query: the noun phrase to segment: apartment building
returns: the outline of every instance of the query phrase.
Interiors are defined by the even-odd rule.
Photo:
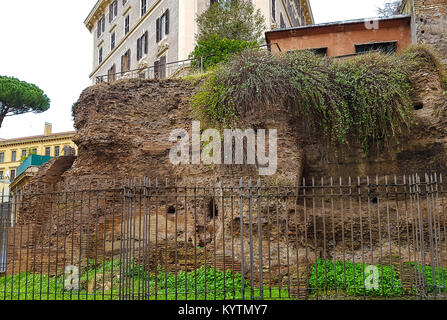
[[[0,181],[3,180],[11,182],[17,177],[17,168],[21,165],[21,160],[27,157],[31,154],[54,157],[64,155],[64,147],[67,146],[78,149],[72,140],[75,132],[52,133],[52,125],[46,122],[43,135],[20,138],[0,140]]]
[[[93,37],[93,68],[90,77],[93,82],[102,81],[110,81],[125,77],[158,78],[170,77],[188,64],[184,62],[175,62],[188,59],[189,54],[193,51],[195,44],[195,35],[198,30],[195,18],[217,0],[99,0],[94,7],[84,22]],[[310,7],[309,0],[252,0],[256,7],[260,9],[266,20],[266,26],[268,30],[311,24],[313,23],[313,15]]]

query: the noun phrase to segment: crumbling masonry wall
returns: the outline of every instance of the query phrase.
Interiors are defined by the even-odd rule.
[[[439,51],[447,61],[447,0],[415,0],[414,5],[415,14],[416,34],[417,42],[432,45],[439,50]]]

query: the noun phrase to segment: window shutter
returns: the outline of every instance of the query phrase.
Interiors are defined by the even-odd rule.
[[[156,42],[158,43],[160,40],[160,31],[161,33],[160,26],[160,21],[162,20],[158,19],[156,21]]]
[[[137,41],[137,60],[140,60],[141,58],[141,39],[140,37]]]
[[[169,9],[167,9],[165,13],[166,16],[165,31],[166,34],[169,34],[169,23],[170,25],[169,19],[169,15],[170,17],[169,12],[170,14]]]
[[[121,72],[125,72],[124,65],[124,63],[125,55],[122,55],[121,58]]]
[[[164,56],[160,58],[159,75],[160,78],[163,79],[166,77],[166,56]]]
[[[145,43],[144,52],[146,55],[148,52],[148,31],[146,31],[144,35],[145,39]]]
[[[109,5],[109,23],[112,21],[113,15],[113,3]]]
[[[99,38],[101,34],[101,22],[99,19],[97,29],[97,37]]]
[[[158,79],[159,77],[159,61],[155,61],[154,64],[154,78]]]
[[[128,54],[127,56],[128,62],[127,66],[128,70],[131,70],[131,49],[128,50]]]

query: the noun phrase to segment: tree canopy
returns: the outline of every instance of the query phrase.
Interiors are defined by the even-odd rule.
[[[39,113],[44,112],[49,109],[50,104],[50,100],[44,92],[40,88],[33,84],[18,80],[17,78],[4,76],[0,76],[0,128],[2,125],[3,121],[6,116],[18,115],[30,112]]]
[[[222,39],[225,38],[235,40],[250,41],[258,41],[262,36],[265,29],[265,20],[260,10],[255,8],[250,0],[219,0],[197,18],[198,30],[197,41],[208,40],[215,35]]]
[[[384,17],[392,16],[398,13],[397,12],[397,11],[402,1],[400,0],[396,0],[398,1],[386,2],[381,8],[377,8],[377,13],[378,11],[379,16]]]

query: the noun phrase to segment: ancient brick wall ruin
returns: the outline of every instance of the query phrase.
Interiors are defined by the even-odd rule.
[[[447,61],[447,0],[415,0],[414,4],[415,6],[415,14],[416,34],[417,42],[432,45],[438,49],[440,53],[444,55],[444,56]]]

